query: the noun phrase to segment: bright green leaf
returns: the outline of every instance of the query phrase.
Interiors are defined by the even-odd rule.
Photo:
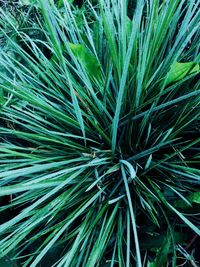
[[[100,65],[98,61],[91,51],[83,45],[81,44],[75,44],[69,43],[70,47],[74,55],[88,74],[89,75],[94,77],[97,79],[99,79],[101,75]]]
[[[193,193],[186,197],[188,198],[186,198],[191,204],[193,203],[200,204],[200,192],[195,192]],[[186,209],[190,207],[186,202],[182,200],[179,200],[175,202],[175,206],[183,209]]]
[[[175,62],[172,66],[167,78],[166,85],[167,85],[174,82],[178,81],[182,79],[186,76],[193,73],[198,72],[200,71],[200,69],[199,64],[197,64],[193,62],[189,62],[183,63]]]

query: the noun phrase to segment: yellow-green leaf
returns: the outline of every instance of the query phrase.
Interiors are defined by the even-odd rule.
[[[200,68],[199,64],[193,62],[189,62],[183,63],[175,62],[172,66],[167,78],[166,85],[180,80],[187,76],[188,75],[197,72],[197,73],[200,72]]]
[[[75,44],[69,43],[70,47],[74,55],[80,63],[87,73],[88,75],[97,79],[99,79],[101,76],[101,71],[99,62],[89,49],[84,46],[85,45],[79,44]]]

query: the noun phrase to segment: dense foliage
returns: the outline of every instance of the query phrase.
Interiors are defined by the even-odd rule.
[[[81,266],[85,267],[128,266],[149,267],[174,266],[197,266],[195,262],[199,258],[195,248],[200,234],[200,145],[200,102],[199,59],[200,17],[199,0],[140,0],[58,1],[46,0],[30,1],[19,1],[12,6],[5,4],[0,9],[0,184],[0,255],[7,265],[29,267],[42,266]]]

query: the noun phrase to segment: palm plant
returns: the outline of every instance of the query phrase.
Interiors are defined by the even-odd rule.
[[[87,0],[83,9],[79,10],[67,1],[62,1],[60,8],[49,0],[38,0],[37,4],[38,14],[33,36],[29,34],[33,26],[21,30],[13,23],[8,13],[1,9],[1,22],[5,21],[17,38],[13,39],[2,26],[2,34],[8,43],[10,53],[1,46],[0,55],[1,61],[0,84],[1,101],[0,148],[1,155],[0,172],[1,219],[0,232],[0,254],[3,258],[12,251],[12,259],[18,261],[23,267],[48,266],[82,266],[86,267],[101,266],[164,266],[168,263],[176,267],[177,257],[184,242],[180,236],[183,231],[190,231],[200,235],[199,224],[198,207],[194,208],[193,202],[199,203],[200,153],[199,146],[200,84],[198,79],[199,67],[199,0],[182,1],[178,0],[139,0],[136,5],[130,1],[99,0],[94,4]],[[151,249],[156,240],[155,249]]]

